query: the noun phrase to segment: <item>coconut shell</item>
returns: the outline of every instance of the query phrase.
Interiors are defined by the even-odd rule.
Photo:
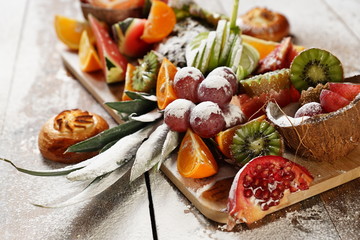
[[[142,17],[143,8],[120,9],[111,9],[94,6],[90,5],[91,4],[81,2],[81,9],[84,16],[87,20],[88,15],[90,14],[97,18],[99,20],[105,22],[109,25],[112,25],[129,17],[138,18]]]
[[[290,119],[295,119],[285,115],[283,111],[274,103],[269,103],[266,110],[267,116],[277,127],[279,131],[284,138],[286,143],[298,156],[321,161],[334,161],[346,155],[360,144],[360,93],[350,104],[334,112],[317,115],[296,123],[291,126]],[[284,124],[287,120],[288,122]]]

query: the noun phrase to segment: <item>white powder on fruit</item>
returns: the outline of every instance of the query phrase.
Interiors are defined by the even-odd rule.
[[[219,90],[219,89],[224,88],[227,92],[231,90],[231,86],[229,82],[224,78],[220,76],[211,76],[209,77],[208,77],[203,81],[200,84],[200,86],[203,86],[207,88],[211,88]]]
[[[190,122],[195,121],[196,118],[203,119],[201,120],[206,120],[210,118],[211,114],[219,114],[223,115],[222,111],[219,106],[215,103],[210,101],[204,101],[206,102],[202,102],[195,107],[194,108],[191,113],[190,116]]]
[[[318,114],[322,112],[322,108],[320,104],[316,102],[311,102],[304,105],[300,108],[298,110],[296,114],[295,113],[295,118],[298,114],[302,113],[300,114],[307,116],[312,116]]]
[[[184,99],[176,99],[176,100],[172,102],[166,107],[165,111],[165,115],[173,116],[177,118],[180,118],[184,116],[186,112],[190,110],[195,107],[195,104],[188,100]]]
[[[201,72],[197,68],[191,67],[185,67],[176,72],[174,79],[175,82],[181,79],[189,77],[195,80],[196,81],[200,81],[198,80],[203,79],[203,76]]]
[[[233,104],[229,104],[227,108],[224,112],[224,119],[226,124],[226,128],[229,128],[236,125],[236,124],[240,124],[246,121],[246,117],[245,116],[239,107]]]

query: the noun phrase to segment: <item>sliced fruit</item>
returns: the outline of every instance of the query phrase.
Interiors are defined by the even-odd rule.
[[[210,57],[209,63],[208,70],[211,71],[217,67],[218,67],[218,64],[221,51],[222,47],[223,36],[225,35],[227,21],[223,19],[219,21],[216,30],[216,37],[214,46],[213,51]]]
[[[188,129],[181,143],[177,159],[177,168],[179,172],[183,177],[192,178],[202,178],[211,176],[218,172],[218,166],[211,152],[202,139],[190,129]]]
[[[127,64],[127,61],[125,57],[121,55],[115,43],[111,38],[109,34],[108,30],[105,25],[100,22],[94,17],[90,14],[88,17],[91,27],[96,39],[97,49],[99,53],[100,60],[101,60],[105,77],[107,83],[112,83],[126,80],[125,79],[125,76]]]
[[[323,89],[320,94],[320,103],[325,112],[333,112],[338,110],[339,109],[344,107],[350,103],[350,101],[340,95],[339,94],[326,89]]]
[[[259,62],[259,66],[257,70],[257,73],[263,73],[276,70],[285,68],[289,68],[292,60],[288,61],[288,55],[290,54],[293,47],[292,42],[290,37],[285,37],[281,42],[272,52]]]
[[[253,120],[243,125],[239,128],[235,130],[235,132],[230,149],[231,156],[237,165],[243,166],[245,164],[255,157],[259,156],[272,155],[282,155],[284,148],[283,140],[281,136],[272,124],[265,120],[265,115]]]
[[[283,89],[289,88],[291,84],[290,79],[290,69],[282,69],[262,74],[256,75],[253,77],[240,81],[241,86],[249,96],[253,97],[254,96],[259,96],[264,93],[269,93],[272,91],[278,92]]]
[[[148,18],[146,22],[143,35],[141,37],[145,42],[150,43],[154,43],[160,41],[169,35],[172,31],[176,23],[176,17],[174,12],[172,8],[165,3],[160,1],[153,1]]]
[[[307,169],[285,158],[278,156],[262,156],[253,159],[237,173],[230,189],[227,208],[229,213],[228,225],[230,229],[238,222],[252,223],[263,218],[267,214],[283,207],[287,202],[288,195],[294,192],[308,189],[313,179],[313,178]]]
[[[242,126],[239,125],[235,126],[220,132],[214,138],[218,148],[224,155],[225,156],[230,159],[231,158],[231,154],[230,147],[232,143],[233,138],[237,129],[241,127]]]
[[[126,56],[134,58],[140,57],[147,53],[151,48],[151,44],[146,42],[141,39],[142,33],[143,35],[146,19],[132,18],[128,18],[112,26],[114,38],[117,43],[120,52]]]
[[[360,84],[346,83],[336,83],[330,82],[328,83],[329,89],[330,91],[335,92],[339,94],[343,97],[350,101],[352,101],[360,92]]]
[[[101,68],[101,63],[99,59],[98,55],[93,45],[91,43],[87,32],[85,29],[82,34],[80,42],[79,51],[79,55],[80,69],[85,72],[90,72],[94,71],[102,69]]]
[[[334,82],[339,82],[343,81],[343,68],[341,63],[338,58],[328,51],[316,48],[312,48],[303,51],[296,57],[294,59],[290,67],[291,71],[291,76],[290,78],[293,84],[299,91],[304,90],[311,86],[314,87],[319,83]]]
[[[256,48],[260,55],[260,59],[262,59],[264,58],[272,52],[279,44],[278,42],[270,41],[268,41],[254,37],[248,35],[242,34],[242,38],[244,43],[247,43]],[[303,46],[293,45],[293,49],[297,54],[305,49]]]
[[[177,98],[174,90],[173,83],[175,75],[177,71],[177,70],[176,66],[171,63],[170,61],[165,58],[164,58],[160,67],[159,72],[157,79],[156,90],[156,95],[157,99],[158,107],[160,110],[165,109],[165,107]]]
[[[216,38],[216,32],[212,31],[211,31],[208,36],[207,41],[206,39],[206,44],[203,55],[199,64],[199,70],[204,73],[208,72],[209,70],[208,66],[212,53],[213,55]]]
[[[133,88],[132,83],[133,76],[136,68],[133,64],[128,63],[126,71],[126,75],[125,79],[124,90],[122,96],[122,101],[127,101],[132,100],[126,93],[126,91],[136,92],[135,91]]]
[[[81,36],[82,33],[85,29],[88,33],[89,37],[91,43],[94,43],[94,38],[90,27],[88,23],[86,22],[82,22],[74,19],[68,18],[64,16],[56,15],[54,20],[54,24],[57,36],[61,42],[62,42],[68,47],[72,50],[78,50],[79,48]]]
[[[156,85],[157,77],[160,66],[160,61],[159,63],[158,56],[152,51],[149,52],[149,53],[145,55],[143,59],[139,60],[139,64],[136,68],[133,74],[132,81],[132,88],[136,91],[141,92],[145,92],[149,93],[151,90],[155,89]]]
[[[254,47],[247,43],[243,42],[243,46],[240,61],[240,65],[237,74],[237,76],[239,80],[243,79],[249,75],[255,70],[258,65],[258,64],[260,57],[259,53]],[[240,71],[241,69],[241,74],[239,73]]]

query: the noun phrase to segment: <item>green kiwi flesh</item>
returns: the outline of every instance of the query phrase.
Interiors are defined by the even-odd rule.
[[[151,90],[155,88],[156,84],[157,76],[160,65],[160,63],[158,59],[158,56],[152,51],[151,51],[147,54],[146,54],[142,60],[139,60],[139,64],[134,71],[132,79],[132,86],[135,91],[141,92],[145,92],[149,93]]]
[[[283,152],[283,141],[281,136],[274,126],[267,121],[263,119],[264,120],[255,119],[255,120],[248,122],[238,129],[235,132],[232,143],[230,146],[231,155],[236,164],[242,166],[248,162],[252,159],[258,156],[273,155],[281,155]]]
[[[291,65],[290,70],[291,74],[290,79],[296,89],[300,90],[305,90],[309,87],[315,87],[318,83],[324,84],[327,82],[339,82],[343,81],[343,68],[341,63],[339,59],[331,53],[325,50],[316,48],[311,48],[301,52],[298,56],[295,57]]]

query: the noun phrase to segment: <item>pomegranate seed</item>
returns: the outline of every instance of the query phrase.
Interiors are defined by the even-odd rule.
[[[291,171],[291,166],[286,166],[284,169],[285,173],[287,173]]]
[[[255,168],[256,173],[257,172],[261,172],[262,168],[263,168],[262,165],[258,164]]]
[[[285,186],[281,183],[278,183],[276,187],[276,189],[277,189],[281,192],[283,192],[285,190]]]
[[[261,207],[261,208],[263,211],[267,211],[269,209],[269,205],[267,204],[263,204]]]
[[[266,201],[270,199],[270,191],[268,190],[264,190],[262,194],[262,199]]]
[[[292,181],[295,179],[295,175],[294,172],[290,171],[286,173],[284,177],[285,180]]]
[[[300,183],[299,188],[301,190],[305,190],[309,189],[309,188],[308,184],[304,182],[305,183]]]
[[[285,181],[283,182],[285,189],[288,189],[290,186],[290,181]]]
[[[269,171],[270,170],[266,169],[261,173],[261,177],[264,178],[270,177],[269,176]]]
[[[274,201],[273,204],[275,206],[279,205],[280,201]]]
[[[268,182],[271,184],[272,184],[276,181],[275,180],[273,176],[271,176],[268,178]]]
[[[265,179],[266,180],[262,180],[261,186],[263,189],[267,189],[268,187],[268,185],[269,181]]]
[[[250,198],[253,194],[252,190],[250,189],[245,189],[244,191],[244,195],[246,198]]]
[[[290,186],[290,192],[293,192],[291,193],[298,191],[298,188],[294,187],[295,186]]]
[[[252,183],[251,185],[253,188],[254,189],[260,186],[261,186],[261,179],[259,178],[255,178],[255,179]]]
[[[278,189],[274,189],[271,193],[271,198],[275,200],[278,199],[279,199],[279,197],[282,192]]]
[[[262,199],[262,195],[263,191],[260,189],[258,189],[256,190],[254,195],[256,199]]]

